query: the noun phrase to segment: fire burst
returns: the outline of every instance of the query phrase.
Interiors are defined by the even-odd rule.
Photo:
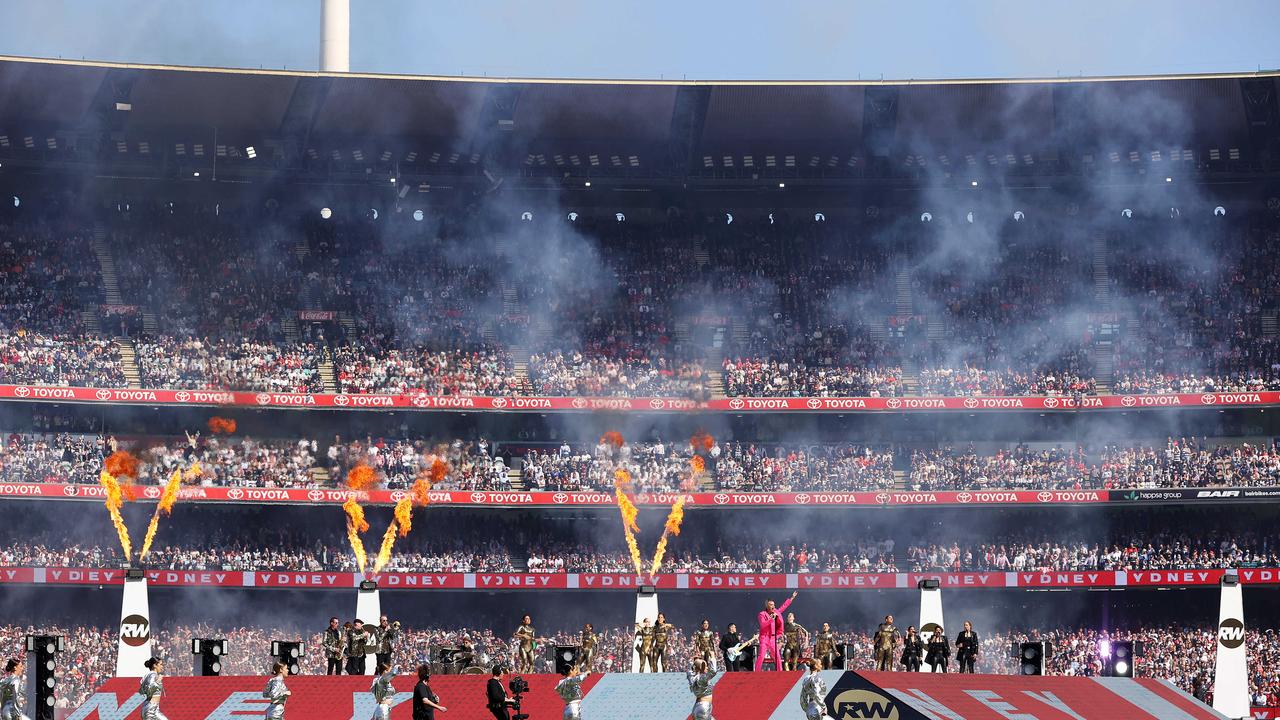
[[[396,537],[406,537],[412,529],[412,511],[414,505],[425,506],[429,503],[429,491],[434,484],[442,481],[448,476],[449,464],[435,455],[427,456],[428,468],[419,473],[409,494],[394,505],[394,518],[384,533],[378,555],[375,560],[373,571],[378,574],[390,561]]]
[[[120,513],[120,509],[124,501],[124,496],[120,484],[107,470],[103,469],[100,474],[100,482],[107,492],[107,498],[105,503],[118,536],[126,560],[131,561],[132,548],[128,530]]]
[[[619,468],[615,472],[615,495],[623,521],[625,537],[637,576],[642,574],[642,559],[635,535],[639,530],[637,522],[638,509],[625,492],[625,486],[631,483],[630,474],[624,469]]]
[[[215,434],[234,434],[237,429],[237,422],[233,419],[217,416],[213,416],[207,421],[207,425],[210,431]]]
[[[690,475],[683,485],[684,492],[677,498],[668,515],[662,536],[659,541],[651,568],[651,576],[656,576],[660,569],[665,556],[667,544],[670,537],[679,535],[684,516],[684,507],[691,491],[695,488],[701,477],[705,473],[706,465],[704,458],[695,453],[690,459]],[[696,451],[700,449],[710,450],[714,445],[714,439],[708,434],[699,431],[691,440],[691,444]]]
[[[148,554],[158,529],[158,522],[161,514],[170,515],[178,499],[180,487],[184,479],[198,477],[201,471],[198,461],[185,473],[179,469],[175,469],[165,487],[147,530],[139,556],[140,561],[145,559]]]
[[[363,574],[365,570],[367,559],[365,548],[359,533],[366,532],[370,527],[365,519],[363,507],[353,497],[347,499],[342,506],[348,518],[346,525],[349,542],[356,557],[358,567]]]

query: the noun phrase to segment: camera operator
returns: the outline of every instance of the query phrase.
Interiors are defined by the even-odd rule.
[[[492,677],[488,680],[486,688],[487,707],[496,720],[510,720],[509,707],[514,704],[514,700],[508,696],[502,680],[506,674],[505,667],[496,664],[492,670]]]

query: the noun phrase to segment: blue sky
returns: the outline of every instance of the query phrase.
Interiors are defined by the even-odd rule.
[[[1274,33],[1280,26],[1280,2],[1269,0],[1135,2],[1131,0],[1052,2],[1045,0],[940,1],[822,0],[785,2],[684,0],[352,0],[352,70],[372,72],[555,77],[733,79],[822,79],[1033,76],[1211,72],[1280,68],[1280,47]],[[189,65],[317,69],[320,0],[3,0],[0,54]]]

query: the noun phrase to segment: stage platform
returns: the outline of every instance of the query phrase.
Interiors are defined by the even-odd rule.
[[[1163,681],[1154,679],[956,675],[826,671],[828,714],[834,720],[1222,720],[1222,716]],[[687,720],[693,700],[681,673],[613,674],[590,676],[583,706],[584,720]],[[202,720],[263,717],[265,677],[228,677],[210,678],[166,677],[166,695],[160,706],[170,720]],[[803,720],[799,700],[800,672],[766,672],[721,675],[714,690],[714,715],[721,720]],[[344,676],[296,676],[287,681],[293,693],[285,716],[292,720],[366,720],[372,716],[373,702],[368,691],[372,678]],[[72,720],[136,720],[141,716],[137,679],[113,679],[68,717]],[[437,676],[430,682],[449,712],[437,716],[448,720],[493,720],[483,705],[486,676]],[[559,720],[564,706],[552,691],[558,676],[531,674],[523,708],[533,720]],[[392,720],[410,720],[412,688],[417,678],[405,675],[394,681],[398,692],[391,714]]]

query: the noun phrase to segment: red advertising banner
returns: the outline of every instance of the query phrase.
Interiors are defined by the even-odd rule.
[[[1197,569],[1173,571],[1054,571],[915,573],[664,573],[653,577],[619,573],[510,573],[388,572],[364,575],[351,572],[188,570],[146,569],[146,578],[156,586],[194,587],[321,589],[352,589],[365,579],[376,581],[382,590],[583,590],[634,591],[644,584],[672,590],[759,590],[763,589],[850,590],[914,589],[921,579],[938,579],[943,588],[1075,588],[1180,587],[1216,585],[1225,571],[1218,569]],[[89,585],[118,585],[124,583],[125,571],[119,568],[0,568],[0,584]],[[1250,568],[1238,570],[1243,584],[1280,584],[1280,568]]]
[[[851,492],[773,493],[700,492],[687,495],[686,504],[689,509],[797,506],[864,506],[1089,504],[1113,502],[1107,490],[1046,490],[1042,491]],[[404,490],[353,491],[348,489],[187,486],[180,490],[180,502],[221,502],[263,504],[273,503],[339,505],[353,496],[365,504],[392,505],[409,494]],[[449,491],[430,491],[430,505],[523,507],[614,506],[614,495],[601,492]],[[105,491],[100,485],[48,483],[0,483],[0,497],[19,497],[79,500],[99,500],[105,498]],[[637,504],[647,506],[670,506],[679,498],[677,493],[640,493],[633,498]],[[139,493],[139,502],[158,500],[162,489],[158,486],[144,486]]]
[[[1195,407],[1241,407],[1280,405],[1280,392],[1253,392],[1152,395],[985,397],[938,397],[724,398],[703,402],[674,398],[468,396],[438,396],[413,392],[397,395],[248,392],[215,390],[97,389],[27,385],[0,385],[0,399],[47,401],[103,402],[120,404],[233,406],[284,408],[381,409],[393,408],[431,410],[492,411],[728,412],[818,412],[999,411],[1012,410],[1061,411]]]

